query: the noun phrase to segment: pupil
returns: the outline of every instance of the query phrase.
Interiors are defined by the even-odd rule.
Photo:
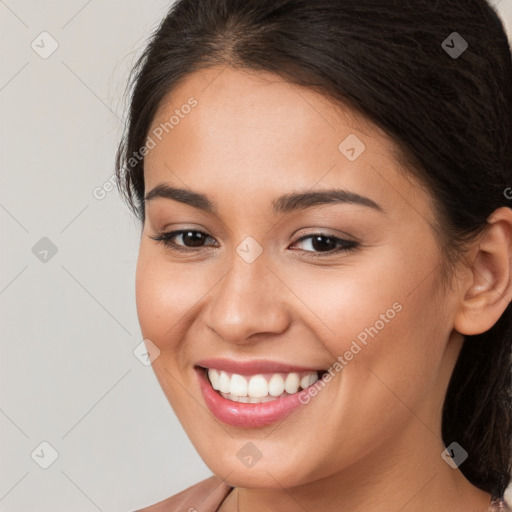
[[[317,236],[312,239],[312,245],[315,250],[321,251],[330,250],[335,248],[335,241],[332,239],[322,236]]]
[[[188,240],[189,241],[191,246],[200,246],[203,240],[202,239],[203,236],[202,233],[189,231],[183,234],[184,238],[185,245],[189,245],[187,242],[187,237],[189,237]]]

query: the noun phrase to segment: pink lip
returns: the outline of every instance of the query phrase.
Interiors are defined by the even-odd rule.
[[[284,418],[296,410],[301,407],[302,403],[299,399],[299,395],[306,392],[306,389],[291,395],[281,397],[275,400],[269,402],[258,404],[249,404],[237,402],[225,399],[216,392],[211,385],[206,374],[206,370],[196,367],[195,370],[199,380],[200,388],[207,406],[214,416],[221,421],[227,424],[239,427],[252,428],[265,426],[280,420]],[[237,367],[237,374],[241,370]],[[267,365],[264,369],[268,369]]]
[[[211,358],[199,361],[195,364],[204,368],[213,368],[227,372],[234,373],[241,375],[251,375],[263,373],[285,373],[311,371],[324,371],[318,368],[297,366],[281,363],[274,361],[263,360],[241,361],[237,361],[229,359],[219,358]]]

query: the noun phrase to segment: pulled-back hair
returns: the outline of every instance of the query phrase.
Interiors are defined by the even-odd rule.
[[[485,0],[356,0],[178,0],[158,27],[134,69],[131,82],[131,100],[127,128],[117,154],[116,169],[119,187],[136,215],[144,222],[144,160],[130,158],[145,144],[152,121],[164,97],[192,72],[217,64],[276,73],[290,83],[305,86],[350,107],[383,129],[398,144],[402,166],[427,188],[434,201],[438,225],[437,235],[448,269],[464,251],[464,247],[485,228],[488,217],[496,208],[512,205],[506,190],[512,183],[512,54],[503,26],[494,9]],[[443,411],[442,434],[445,444],[457,441],[470,455],[459,468],[473,484],[494,495],[501,495],[510,480],[512,431],[511,364],[512,312],[510,303],[499,320],[485,333],[466,337],[448,388]],[[446,51],[450,48],[462,50],[461,40],[467,41],[467,49],[460,55]]]

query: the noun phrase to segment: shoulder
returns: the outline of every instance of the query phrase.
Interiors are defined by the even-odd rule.
[[[218,477],[214,475],[191,486],[177,494],[150,506],[135,512],[214,512],[233,488],[231,487]]]

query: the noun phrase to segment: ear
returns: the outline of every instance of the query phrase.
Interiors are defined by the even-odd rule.
[[[492,327],[500,317],[512,299],[512,209],[505,207],[500,207],[493,212],[487,220],[487,226],[478,239],[476,247],[471,251],[472,259],[460,282],[460,303],[454,321],[454,328],[462,334],[471,335],[483,333]]]

